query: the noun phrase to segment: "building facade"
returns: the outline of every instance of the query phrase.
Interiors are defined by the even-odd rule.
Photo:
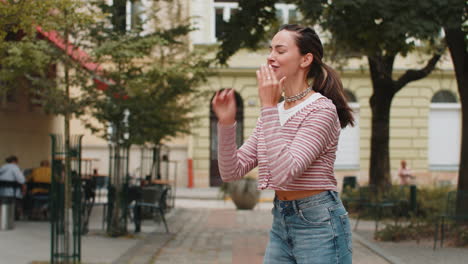
[[[446,55],[437,65],[438,69],[424,79],[411,83],[402,89],[393,99],[390,123],[390,158],[393,181],[398,183],[397,171],[401,160],[406,160],[416,177],[416,184],[429,184],[448,181],[456,185],[460,151],[461,125],[460,106],[450,57]],[[369,101],[372,91],[371,81],[365,60],[352,60],[339,72],[357,122],[356,126],[343,129],[341,133],[335,165],[335,171],[339,181],[346,175],[358,176],[359,183],[367,183],[370,158],[371,112]],[[238,132],[238,144],[247,139],[252,132],[259,114],[260,108],[257,92],[255,72],[263,62],[265,64],[269,49],[255,51],[241,50],[228,61],[229,67],[216,70],[215,77],[210,78],[204,89],[214,92],[220,89],[233,88],[236,92],[237,105],[241,108],[237,114]],[[196,187],[215,186],[219,184],[216,156],[216,119],[211,110],[209,100],[201,109],[199,115],[204,117],[202,123],[195,128],[190,139],[191,147],[188,156],[193,159],[194,182]],[[192,33],[191,39],[194,47],[217,46],[217,37],[222,31],[222,20],[227,21],[237,8],[237,1],[195,0],[191,2],[191,14],[198,30]],[[395,63],[395,79],[407,69],[423,67],[424,56],[416,53],[404,58],[398,57]],[[296,22],[300,16],[292,4],[276,4],[277,14],[284,24]]]
[[[450,58],[447,54],[438,64],[436,70],[424,79],[411,83],[398,92],[392,103],[390,126],[390,158],[393,181],[398,182],[396,172],[402,159],[406,160],[416,176],[416,184],[431,184],[443,181],[455,184],[457,180],[461,135],[461,115],[456,83]],[[0,104],[0,158],[13,154],[19,156],[22,168],[30,168],[38,166],[40,160],[50,156],[50,144],[49,133],[62,133],[63,122],[62,118],[47,116],[36,106],[32,104],[22,89],[4,96]],[[360,183],[367,183],[370,157],[371,115],[369,104],[372,88],[368,68],[365,60],[351,60],[339,72],[347,95],[356,119],[356,126],[342,129],[339,143],[335,170],[338,180],[347,175],[357,176]],[[216,118],[212,112],[209,99],[193,114],[202,118],[194,125],[191,135],[178,138],[166,143],[169,162],[163,173],[177,177],[177,186],[201,188],[220,185],[220,180],[217,165],[217,149]],[[260,112],[255,72],[261,64],[266,62],[268,51],[267,47],[257,51],[241,50],[228,61],[229,67],[214,69],[214,74],[201,88],[214,94],[219,89],[232,88],[236,91],[238,132],[237,141],[239,145],[246,140],[253,130]],[[217,47],[217,37],[222,31],[222,21],[227,21],[237,8],[237,1],[200,0],[180,1],[186,16],[191,18],[197,29],[190,36],[191,45],[195,48]],[[72,120],[72,133],[85,135],[83,139],[83,157],[93,160],[91,167],[98,169],[100,174],[108,174],[108,145],[106,140],[95,136],[85,129],[79,120]],[[148,150],[137,147],[131,149],[129,172],[132,176],[139,177],[146,169],[143,161]],[[395,78],[409,68],[421,68],[425,56],[415,53],[405,58],[398,57],[395,63]],[[277,4],[277,14],[283,23],[300,22],[300,15],[292,4]],[[128,1],[127,13],[143,10],[152,1]],[[129,28],[132,22],[132,15],[127,18]],[[145,20],[145,14],[141,13],[141,19]],[[256,169],[250,173],[256,176]]]

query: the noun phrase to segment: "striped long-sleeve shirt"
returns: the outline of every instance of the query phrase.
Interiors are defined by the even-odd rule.
[[[218,154],[219,169],[223,181],[233,181],[241,178],[258,165],[259,169],[258,189],[289,190],[336,190],[336,182],[333,169],[340,130],[340,124],[335,107],[332,101],[324,97],[307,105],[287,120],[283,127],[280,123],[277,107],[265,107],[261,109],[261,114],[253,133],[245,143],[238,149],[236,145],[236,124],[229,126],[218,125],[218,135],[219,139]]]

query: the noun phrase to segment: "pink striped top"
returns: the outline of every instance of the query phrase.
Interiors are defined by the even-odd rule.
[[[333,170],[340,130],[340,124],[335,107],[332,101],[323,97],[304,107],[287,120],[283,127],[280,123],[277,107],[265,107],[261,109],[261,114],[253,133],[245,143],[238,149],[236,145],[236,124],[229,126],[218,125],[218,156],[219,168],[222,179],[227,182],[240,179],[251,170],[258,165],[259,169],[258,184],[258,189],[267,189],[291,191],[296,190],[336,190],[336,181]]]

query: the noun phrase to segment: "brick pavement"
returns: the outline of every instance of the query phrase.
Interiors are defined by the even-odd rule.
[[[143,221],[142,232],[137,235],[115,238],[107,237],[101,229],[102,208],[97,208],[93,212],[90,224],[91,233],[82,237],[82,255],[83,263],[92,264],[112,263],[116,264],[185,263],[261,263],[268,238],[268,232],[272,221],[270,212],[271,202],[259,203],[254,211],[236,211],[232,202],[214,199],[217,192],[212,191],[208,194],[200,191],[200,195],[205,195],[208,199],[190,199],[190,192],[185,198],[176,200],[176,208],[167,215],[171,234],[166,234],[164,227],[149,220]],[[468,258],[468,248],[445,248],[432,251],[432,241],[423,241],[419,244],[413,241],[395,243],[374,241],[372,237],[374,225],[372,221],[362,221],[354,238],[354,246],[353,263],[362,264],[382,264],[387,263],[381,256],[385,257],[391,263],[429,264],[442,263],[465,263]],[[0,232],[0,263],[26,264],[36,260],[47,260],[50,252],[50,239],[49,222],[18,221],[14,230]],[[129,230],[133,231],[133,225],[129,222]],[[26,254],[24,248],[28,249]]]
[[[262,209],[258,210],[245,211],[230,209],[185,209],[177,208],[169,218],[170,235],[164,234],[163,229],[159,230],[128,252],[115,263],[149,263],[166,264],[173,263],[182,264],[186,263],[195,264],[223,264],[227,263],[240,264],[253,264],[262,263],[264,253],[268,240],[268,232],[270,228],[272,219],[271,213],[267,210]],[[386,264],[386,261],[358,243],[354,243],[353,263],[362,264]]]

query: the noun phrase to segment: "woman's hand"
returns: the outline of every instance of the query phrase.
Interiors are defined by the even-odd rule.
[[[255,73],[257,74],[257,79],[259,95],[262,108],[263,107],[267,107],[276,106],[281,96],[282,90],[286,77],[280,78],[282,79],[278,81],[271,67],[272,66],[262,65],[259,70]]]
[[[223,125],[231,125],[235,123],[236,110],[236,103],[233,89],[226,89],[222,91],[217,91],[212,101],[213,110],[218,118],[218,122]]]

